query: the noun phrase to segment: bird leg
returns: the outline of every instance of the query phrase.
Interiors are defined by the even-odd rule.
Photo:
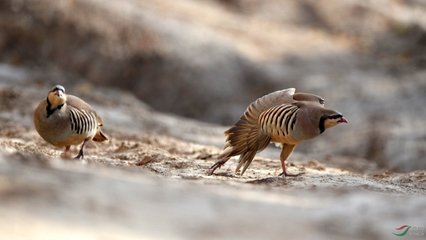
[[[213,165],[210,168],[207,173],[207,175],[212,175],[216,169],[217,169],[223,166],[229,159],[230,158],[224,158],[218,161]]]
[[[83,150],[85,145],[88,140],[89,139],[85,139],[80,149],[78,155],[73,159],[83,159],[84,157],[84,155]]]
[[[295,148],[296,145],[293,145],[283,144],[282,149],[280,156],[281,165],[283,172],[278,176],[291,177],[296,177],[304,173],[291,174],[286,171],[286,161]]]
[[[69,153],[70,147],[71,146],[66,146],[63,153],[62,152],[61,157],[67,159],[71,158]]]

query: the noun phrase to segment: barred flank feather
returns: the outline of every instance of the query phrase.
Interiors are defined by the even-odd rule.
[[[259,119],[259,123],[263,132],[271,136],[275,136],[284,137],[290,135],[294,128],[297,116],[297,113],[299,109],[296,105],[281,105],[269,109],[261,114]]]
[[[77,134],[86,134],[94,131],[97,129],[98,125],[95,114],[92,112],[86,112],[85,110],[81,110],[74,108],[70,107],[70,112],[71,130]]]

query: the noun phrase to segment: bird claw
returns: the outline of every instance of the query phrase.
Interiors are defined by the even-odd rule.
[[[218,161],[220,162],[216,162],[214,165],[213,164],[207,172],[208,177],[209,176],[213,174],[215,170],[223,166],[224,164],[224,162]]]
[[[80,160],[84,159],[84,155],[81,153],[80,153],[75,157],[74,158],[74,159],[79,160]]]
[[[215,169],[210,169],[207,171],[207,175],[210,176],[214,173]]]

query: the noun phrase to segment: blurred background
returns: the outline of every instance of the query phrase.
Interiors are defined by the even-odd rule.
[[[369,1],[347,0],[343,1],[285,0],[258,1],[254,0],[129,0],[113,1],[91,0],[1,0],[0,5],[0,79],[19,79],[21,73],[38,83],[85,84],[86,88],[110,87],[129,91],[156,110],[212,123],[228,126],[236,122],[249,103],[264,94],[280,89],[294,87],[299,91],[315,93],[325,98],[327,107],[339,110],[349,119],[350,124],[327,131],[322,137],[302,144],[297,151],[324,155],[336,154],[369,159],[384,168],[406,171],[426,168],[426,2],[422,0],[383,0]]]

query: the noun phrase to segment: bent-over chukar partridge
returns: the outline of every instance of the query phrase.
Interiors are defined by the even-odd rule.
[[[270,142],[282,143],[282,150],[280,156],[282,171],[280,175],[289,176],[297,176],[300,174],[289,174],[286,170],[286,161],[299,142],[304,140],[313,138],[319,135],[327,129],[342,123],[348,122],[340,112],[324,108],[324,99],[316,95],[305,93],[295,93],[295,88],[290,88],[271,93],[260,98],[250,104],[238,122],[232,127],[225,132],[226,138],[226,142],[223,150],[219,157],[220,160],[209,169],[208,174],[211,175],[215,170],[223,165],[233,156],[240,155],[239,162],[236,170],[236,174],[243,167],[241,174],[242,176],[251,163],[256,153],[266,148]]]
[[[92,107],[87,103],[81,99],[75,96],[65,94],[65,89],[62,85],[57,85],[49,91],[46,99],[41,101],[34,112],[33,119],[34,124],[37,131],[42,138],[49,143],[57,147],[65,147],[64,155],[67,155],[71,145],[75,145],[82,144],[78,154],[75,158],[81,160],[84,156],[83,150],[87,141],[91,140],[99,142],[108,140],[108,137],[102,132],[100,128],[103,124],[102,120]]]

